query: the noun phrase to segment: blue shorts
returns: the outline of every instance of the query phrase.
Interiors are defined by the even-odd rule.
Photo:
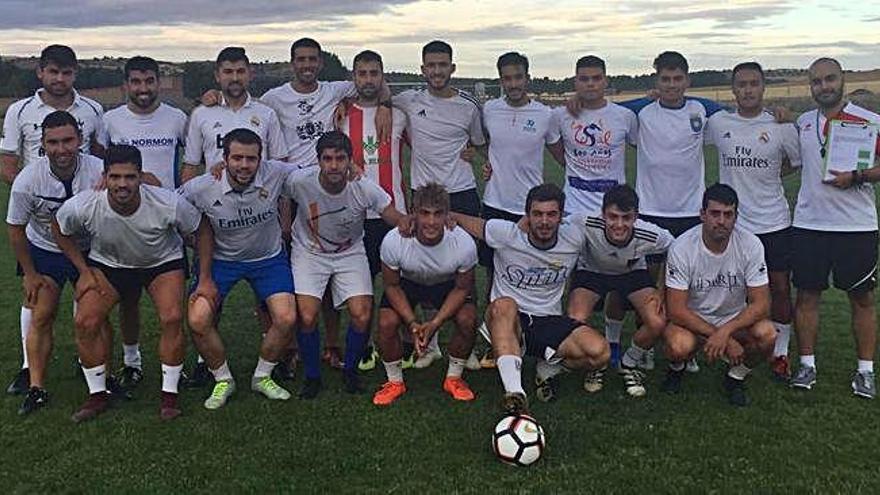
[[[42,275],[46,275],[53,279],[59,289],[63,288],[66,281],[69,281],[74,286],[78,280],[79,272],[70,261],[63,253],[57,253],[40,248],[29,242],[28,241],[29,252],[36,271]],[[16,272],[19,276],[23,276],[23,272],[20,265],[17,264]]]
[[[212,267],[212,276],[221,298],[224,299],[239,280],[246,280],[261,302],[265,302],[269,297],[277,293],[294,293],[294,287],[291,269],[286,253],[282,250],[279,254],[271,258],[257,261],[237,261],[213,260]],[[198,284],[198,272],[192,278],[191,292],[193,292]]]

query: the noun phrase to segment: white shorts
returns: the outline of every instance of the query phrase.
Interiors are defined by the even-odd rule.
[[[364,295],[373,296],[373,290],[368,261],[364,251],[341,255],[318,255],[305,250],[294,248],[291,253],[291,263],[296,295],[306,295],[322,299],[329,281],[334,305],[337,309],[351,297]]]

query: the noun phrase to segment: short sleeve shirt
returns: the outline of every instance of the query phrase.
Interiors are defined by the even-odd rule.
[[[467,272],[477,265],[477,253],[475,241],[461,228],[445,231],[442,239],[438,244],[430,246],[422,244],[415,236],[407,238],[401,236],[399,230],[395,228],[387,234],[381,244],[380,255],[382,262],[391,269],[400,272],[401,278],[421,285],[430,286],[453,280],[456,274]]]

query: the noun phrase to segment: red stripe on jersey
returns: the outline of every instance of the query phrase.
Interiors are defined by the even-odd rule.
[[[361,173],[365,172],[365,163],[363,149],[363,111],[355,105],[350,105],[348,112],[348,121],[349,125],[348,134],[352,143],[353,153],[352,160],[359,168]]]

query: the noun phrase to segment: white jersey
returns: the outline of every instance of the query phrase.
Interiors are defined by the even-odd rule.
[[[403,174],[402,152],[405,141],[406,115],[398,109],[392,110],[392,135],[390,141],[378,142],[375,121],[377,107],[362,107],[355,104],[350,106],[342,125],[342,131],[351,139],[353,150],[352,163],[359,167],[364,176],[380,186],[392,198],[392,203],[399,212],[406,214],[406,205]],[[367,219],[381,218],[377,213],[370,211]]]
[[[786,156],[793,167],[801,166],[795,125],[777,123],[774,117],[765,111],[753,118],[743,117],[734,111],[722,111],[716,113],[709,119],[706,134],[706,143],[715,145],[718,151],[719,173],[720,182],[731,186],[738,193],[737,225],[752,233],[761,234],[783,230],[791,225],[791,214],[784,192],[781,175],[782,166]]]
[[[718,326],[731,320],[745,308],[747,303],[748,288],[765,286],[769,283],[762,242],[754,235],[738,227],[734,228],[725,251],[721,254],[713,253],[706,247],[702,238],[702,223],[690,229],[676,239],[669,251],[666,269],[666,287],[678,290],[688,291],[687,306],[710,324]]]
[[[295,168],[285,162],[275,161],[264,161],[260,165],[252,183],[242,192],[235,191],[229,183],[227,171],[223,171],[221,179],[217,180],[209,174],[204,174],[184,184],[179,190],[182,195],[210,220],[214,234],[214,259],[229,261],[258,261],[276,256],[282,250],[281,231],[277,208],[279,195],[289,195],[284,189],[287,178]]]
[[[282,160],[287,157],[288,150],[277,115],[270,107],[249,96],[244,105],[237,110],[231,109],[224,100],[217,105],[209,107],[205,106],[197,107],[191,114],[185,146],[184,163],[195,165],[204,162],[208,168],[223,161],[223,137],[229,132],[238,128],[249,129],[259,135],[262,141],[262,159]]]
[[[59,109],[46,105],[40,95],[45,90],[41,88],[33,96],[17,101],[9,106],[5,114],[2,137],[0,141],[0,152],[17,155],[21,159],[20,166],[24,167],[44,156],[42,145],[42,123],[46,116]],[[102,121],[103,109],[98,102],[80,95],[74,90],[73,104],[65,110],[77,119],[82,133],[82,143],[80,149],[84,154],[89,154],[92,138],[101,144],[105,144],[102,140]]]
[[[356,89],[352,81],[338,81],[330,82],[318,81],[318,88],[310,93],[300,93],[294,90],[290,82],[267,91],[260,99],[275,110],[280,120],[282,129],[288,146],[288,162],[300,168],[306,168],[317,164],[316,145],[318,139],[326,132],[334,129],[334,113],[338,105],[344,98],[356,96]]]
[[[363,242],[364,229],[363,224],[368,211],[381,212],[391,203],[390,197],[377,185],[369,180],[354,181],[347,183],[343,191],[337,194],[328,193],[319,182],[319,167],[311,167],[291,175],[287,180],[291,183],[286,186],[297,206],[296,218],[293,225],[292,242],[293,250],[302,250],[321,255],[347,255],[351,253],[365,253]],[[295,264],[297,259],[291,258]]]
[[[680,108],[668,108],[661,105],[659,101],[644,99],[622,103],[638,113],[638,138],[636,191],[640,199],[640,213],[653,216],[670,217],[690,217],[699,215],[705,180],[705,171],[703,147],[707,119],[722,107],[709,100],[688,97]]]
[[[634,271],[647,269],[645,256],[665,254],[674,240],[673,235],[666,230],[652,223],[637,219],[634,225],[632,236],[628,242],[622,246],[615,245],[608,241],[605,231],[606,226],[604,218],[599,217],[588,217],[586,221],[588,240],[588,248],[578,267],[593,272],[609,275],[620,275]]]
[[[77,235],[87,235],[90,239],[89,259],[113,268],[138,269],[155,267],[168,262],[180,259],[184,256],[182,236],[193,234],[198,228],[201,218],[201,213],[174,191],[142,184],[140,190],[141,202],[138,209],[131,215],[123,216],[112,209],[109,203],[106,190],[100,191],[88,190],[74,196],[59,209],[56,216],[62,234],[70,236]]]
[[[559,226],[557,243],[549,249],[541,249],[532,245],[527,234],[516,223],[498,219],[487,220],[484,230],[486,243],[495,250],[494,259],[494,275],[490,298],[490,302],[502,297],[510,297],[517,303],[519,311],[535,316],[562,315],[561,303],[567,280],[587,242],[585,217],[579,214],[568,215]]]
[[[51,221],[60,207],[74,195],[84,191],[90,191],[101,181],[103,172],[103,161],[91,155],[80,154],[73,179],[67,185],[52,173],[48,157],[40,158],[30,166],[24,168],[16,178],[11,188],[6,222],[10,225],[26,225],[25,232],[29,242],[41,249],[57,253],[61,252],[51,231]],[[87,237],[77,238],[81,250],[87,249],[89,243]]]
[[[626,144],[636,145],[638,137],[638,118],[632,110],[612,102],[608,102],[600,109],[583,109],[577,118],[573,117],[564,106],[554,109],[554,131],[563,139],[565,159],[565,177],[564,191],[566,195],[566,212],[580,212],[594,215],[601,212],[602,199],[605,192],[614,186],[625,183]]]
[[[508,104],[504,98],[489,100],[483,107],[483,123],[489,137],[488,158],[493,167],[492,177],[486,184],[483,203],[494,208],[518,215],[523,215],[526,196],[531,188],[543,183],[544,146],[559,141],[558,132],[554,132],[552,123],[552,110],[542,103],[532,100],[522,107],[514,107]]]
[[[467,146],[469,142],[477,146],[485,144],[479,102],[468,93],[458,90],[454,96],[447,98],[433,96],[426,90],[408,90],[393,97],[393,105],[405,112],[409,122],[408,130],[412,148],[411,162],[412,188],[416,189],[432,182],[445,186],[449,194],[476,188],[476,183],[471,164],[461,158],[460,154]]]
[[[132,145],[141,151],[144,172],[149,172],[159,179],[163,188],[174,189],[178,184],[179,151],[186,141],[187,117],[183,111],[161,102],[157,109],[148,115],[132,112],[126,104],[105,113],[103,119],[105,136],[104,143]]]
[[[845,189],[841,189],[823,183],[825,170],[824,159],[821,154],[822,145],[826,142],[828,131],[828,122],[821,112],[815,110],[802,114],[797,121],[801,156],[803,165],[801,184],[795,209],[793,226],[800,228],[824,231],[853,232],[877,231],[878,227],[874,188],[872,184],[867,183]],[[848,103],[834,120],[880,123],[880,115],[864,109],[852,103]],[[880,140],[878,140],[877,153],[880,157]]]
[[[445,231],[442,239],[438,244],[429,246],[421,243],[415,236],[407,238],[402,237],[399,230],[395,228],[386,235],[381,244],[380,255],[382,262],[391,269],[400,272],[401,278],[425,286],[435,285],[453,280],[458,273],[464,273],[474,268],[478,262],[476,245],[472,237],[460,228]]]

